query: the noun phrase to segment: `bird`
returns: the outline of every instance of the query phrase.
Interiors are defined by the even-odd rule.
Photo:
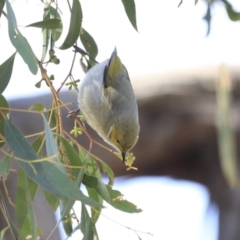
[[[127,154],[134,146],[138,140],[139,136],[140,128],[138,114],[138,107],[127,69],[122,63],[117,53],[117,49],[115,47],[109,59],[95,65],[89,70],[86,73],[85,77],[80,82],[78,96],[78,106],[84,118],[90,127],[95,130],[102,139],[121,153],[123,163],[125,163]]]

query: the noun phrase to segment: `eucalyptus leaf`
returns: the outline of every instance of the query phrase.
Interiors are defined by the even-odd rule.
[[[37,60],[32,50],[32,49],[27,40],[21,33],[18,28],[16,18],[10,3],[9,4],[9,0],[6,0],[7,11],[8,15],[8,27],[9,37],[13,45],[16,49],[17,51],[28,66],[29,70],[34,74],[36,75],[38,70],[37,61]]]
[[[0,179],[2,178],[5,182],[7,178],[11,167],[11,161],[10,157],[6,155],[6,156],[3,157],[0,161]]]
[[[2,11],[4,7],[5,1],[6,0],[0,0],[0,16],[1,18]]]
[[[32,198],[30,194],[30,190],[27,177],[26,175],[24,179],[25,191],[26,201],[28,217],[29,219],[29,224],[30,230],[28,235],[32,236],[32,239],[36,239],[37,237],[37,228],[35,216],[32,205]],[[24,236],[23,239],[24,239],[28,236]]]
[[[42,38],[43,42],[42,47],[42,52],[41,61],[43,62],[46,56],[48,50],[50,37],[51,37],[51,30],[47,29],[43,29],[42,32]],[[50,7],[48,3],[46,3],[44,8],[43,21],[49,20],[50,18],[50,14],[49,7]]]
[[[82,22],[82,13],[81,6],[79,0],[73,0],[73,2],[71,14],[70,24],[69,28],[68,33],[63,43],[59,48],[63,50],[72,47],[72,45],[76,42],[79,35],[80,30]]]
[[[9,117],[8,112],[9,114],[9,106],[7,101],[3,95],[0,95],[0,108],[2,108],[1,110],[3,114],[0,114],[0,135],[1,133],[4,137],[5,136],[4,133],[4,120],[5,116],[4,116],[5,114],[8,118]],[[2,147],[5,143],[6,142],[2,139],[0,139],[0,147]]]
[[[136,18],[136,13],[135,4],[134,0],[122,0],[123,5],[128,18],[132,25],[135,29],[137,31],[138,31],[137,27]]]
[[[89,188],[94,188],[97,192],[106,202],[110,202],[110,198],[108,190],[106,187],[106,186],[102,181],[102,180],[97,178],[93,176],[90,176],[86,174],[84,174],[83,179],[83,184]]]
[[[45,29],[56,29],[60,27],[61,25],[61,20],[56,18],[54,19],[48,19],[41,21],[30,24],[25,27],[33,27]]]
[[[114,172],[112,170],[105,162],[101,161],[102,167],[104,172],[108,174],[109,180],[109,181],[108,185],[112,186],[114,183]]]
[[[28,178],[27,178],[25,173],[24,172],[21,168],[19,168],[18,173],[17,187],[16,194],[16,204],[15,208],[16,212],[16,217],[18,225],[22,232],[22,225],[26,219],[28,215],[28,206],[27,195],[29,194],[30,198],[31,196],[31,201],[33,200],[38,188],[38,185]],[[27,182],[28,180],[28,189],[26,189],[25,182],[25,178]],[[26,193],[26,191],[30,191],[30,193]]]
[[[95,59],[98,53],[98,48],[96,43],[92,36],[83,28],[82,27],[82,31],[80,33],[80,39],[85,49],[89,54],[91,57]]]
[[[63,28],[62,21],[60,22],[60,26],[57,29],[53,30],[52,31],[51,38],[55,43],[61,36]],[[59,14],[58,10],[54,8],[51,6],[49,6],[49,9],[51,18],[57,18],[61,20],[61,15]]]
[[[240,19],[240,12],[235,11],[230,3],[226,0],[222,0],[222,1],[225,5],[228,16],[231,21],[239,21]]]
[[[82,240],[92,240],[94,238],[93,225],[90,217],[89,216],[88,212],[84,204],[82,204],[81,219],[80,227],[81,231],[82,232],[84,236]]]
[[[44,195],[48,203],[53,210],[56,211],[60,203],[59,200],[59,198],[58,198],[52,194],[46,191],[42,191],[44,192]]]
[[[59,169],[61,171],[65,174],[67,174],[66,169],[64,166],[60,165],[61,163],[61,161],[58,155],[58,149],[52,132],[44,115],[42,115],[43,117],[44,126],[46,142],[46,148],[47,156],[53,160],[54,161],[55,159],[55,161],[60,164],[56,164],[56,165]],[[54,155],[54,159],[53,157]]]
[[[12,56],[8,58],[5,62],[0,65],[0,94],[2,94],[8,85],[11,78],[13,66],[16,53],[16,51]]]
[[[6,216],[8,220],[9,226],[13,236],[14,236],[15,240],[18,240],[20,236],[20,234],[19,230],[15,225],[15,223],[14,223],[8,210],[6,204],[2,195],[0,193],[0,200],[4,213]]]
[[[27,217],[22,225],[22,227],[20,233],[22,237],[21,239],[28,239],[26,238],[30,235],[31,229],[31,225],[29,217]],[[42,230],[37,226],[36,225],[36,230],[37,236],[40,236],[42,234]]]
[[[103,199],[97,192],[94,188],[85,187],[87,188],[87,191],[90,198],[101,204],[103,204]],[[97,221],[101,213],[102,208],[94,208],[96,209],[91,209],[91,214],[92,222],[95,224]]]
[[[5,118],[4,121],[4,130],[6,139],[15,156],[15,157],[25,160],[23,161],[19,160],[18,162],[28,176],[40,186],[47,191],[63,199],[67,199],[78,200],[85,204],[89,205],[93,207],[100,207],[101,205],[88,197],[84,195],[74,182],[73,182],[53,164],[46,161],[40,161],[33,163],[32,160],[42,160],[35,152],[21,133],[10,121]]]
[[[123,200],[123,195],[117,190],[113,190],[111,187],[107,186],[106,186],[108,190],[110,196],[110,200],[109,204],[113,206],[115,208],[124,212],[131,213],[138,213],[142,211],[141,209],[137,208],[138,207],[134,204],[124,199]]]

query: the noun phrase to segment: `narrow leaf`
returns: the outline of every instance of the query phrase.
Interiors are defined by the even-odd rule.
[[[46,191],[42,191],[44,192],[44,195],[48,203],[53,210],[56,211],[60,203],[58,198],[50,193]]]
[[[8,58],[5,62],[0,65],[0,94],[2,94],[6,88],[9,83],[9,82],[11,78],[13,66],[14,61],[16,53],[16,51],[12,56]]]
[[[98,53],[98,48],[96,43],[92,36],[84,29],[82,27],[82,31],[80,33],[80,39],[85,49],[89,54],[91,57],[95,59]]]
[[[97,192],[106,202],[110,202],[110,197],[108,191],[105,184],[103,183],[101,179],[97,179],[96,177],[90,176],[86,174],[84,174],[83,179],[83,184],[89,188],[94,188]]]
[[[229,18],[231,21],[239,21],[240,19],[240,12],[235,11],[230,3],[226,0],[222,0],[222,1],[225,5],[226,10]]]
[[[23,169],[28,176],[40,186],[47,191],[63,199],[67,199],[78,200],[85,204],[95,207],[100,207],[100,204],[92,200],[83,194],[81,190],[77,186],[74,182],[73,182],[53,164],[45,161],[35,162],[37,163],[32,163],[33,160],[40,160],[40,158],[35,152],[21,133],[10,121],[5,118],[4,121],[4,130],[6,139],[13,152],[15,156],[21,159],[23,159],[26,161],[18,161],[19,164]]]
[[[34,103],[36,104],[32,105],[31,109],[33,109],[33,110],[41,112],[45,110],[45,105],[44,107],[43,103]]]
[[[26,26],[27,27],[33,27],[45,29],[56,29],[60,27],[61,25],[61,20],[56,18],[54,19],[49,19],[33,23]]]
[[[36,153],[40,155],[40,154],[42,151],[43,146],[44,136],[43,134],[40,134],[35,140],[32,144],[32,147]]]
[[[30,229],[29,234],[30,235],[32,236],[32,239],[36,239],[36,235],[37,235],[36,231],[37,231],[36,221],[32,205],[32,198],[30,194],[30,191],[27,177],[26,175],[24,179],[25,191],[26,201],[27,205],[27,209],[28,217],[30,221],[29,222]],[[23,239],[27,237],[25,236],[24,236]]]
[[[109,180],[109,181],[108,185],[112,186],[114,183],[114,172],[112,170],[105,162],[101,161],[102,167],[104,172],[108,174]]]
[[[76,42],[79,35],[80,30],[82,21],[82,13],[81,6],[79,0],[73,0],[73,3],[71,15],[70,24],[67,36],[62,45],[62,46],[59,48],[63,50],[69,48]]]
[[[0,16],[1,18],[2,11],[4,7],[5,1],[6,0],[0,0]]]
[[[42,52],[41,61],[43,62],[46,56],[48,50],[50,37],[51,30],[47,29],[43,29],[42,32],[42,38],[43,42],[42,47]],[[50,4],[46,3],[44,8],[43,21],[51,19],[50,18],[50,16],[49,5]]]
[[[58,151],[54,137],[52,132],[44,115],[42,115],[43,117],[45,133],[46,141],[46,149],[47,155],[49,158],[53,158],[54,155],[54,161],[55,159],[57,163],[61,163],[60,159],[58,155]],[[61,171],[65,174],[67,173],[65,167],[57,164],[56,166],[58,167],[60,171]]]
[[[60,37],[62,33],[63,26],[62,25],[62,20],[60,23],[60,25],[56,30],[52,30],[52,32],[51,37],[54,42],[56,42]],[[54,19],[56,18],[61,20],[61,16],[60,15],[58,11],[56,11],[58,10],[52,7],[53,6],[49,6],[49,9],[51,18],[55,18]]]
[[[90,240],[94,238],[93,228],[91,218],[90,218],[86,208],[84,204],[82,204],[81,219],[80,227],[81,231],[83,234],[84,235],[83,240]]]
[[[17,26],[17,22],[12,8],[10,2],[9,4],[9,0],[6,0],[7,11],[8,15],[8,27],[9,37],[13,45],[16,49],[17,51],[28,66],[30,71],[34,74],[36,75],[38,70],[37,61],[35,56],[30,45],[29,44],[26,38],[22,35]]]
[[[28,178],[27,179],[26,175],[22,169],[20,168],[18,171],[17,191],[16,192],[16,206],[15,208],[16,212],[16,216],[19,228],[22,229],[22,226],[28,215],[28,208],[27,195],[26,191],[30,191],[31,201],[33,200],[36,194],[38,187],[38,185]],[[26,189],[25,182],[25,178],[28,182],[28,189]]]
[[[2,178],[5,182],[7,178],[7,177],[9,173],[9,171],[11,167],[11,160],[9,156],[4,156],[0,161],[0,178]]]
[[[87,191],[90,198],[101,204],[103,204],[103,198],[98,194],[94,188],[88,188],[87,186]],[[101,213],[102,208],[94,208],[96,209],[91,209],[91,214],[92,222],[95,224],[97,221]]]
[[[138,31],[137,27],[136,18],[136,13],[135,4],[134,0],[122,0],[123,5],[125,9],[126,15],[127,13],[128,18],[132,25],[135,29],[137,31]]]
[[[120,210],[124,212],[133,213],[138,213],[142,211],[141,209],[137,208],[138,207],[134,204],[124,199],[123,200],[123,196],[120,191],[114,190],[108,186],[106,186],[108,190],[110,196],[110,200],[111,199],[109,203],[115,208]]]
[[[22,237],[21,239],[28,239],[26,238],[30,235],[31,229],[31,225],[29,217],[27,217],[22,225],[22,227],[20,233]],[[41,229],[37,226],[36,225],[37,230],[36,228],[37,236],[40,236],[42,233]]]
[[[4,115],[6,115],[8,117],[9,117],[8,112],[9,114],[9,106],[7,101],[2,94],[1,96],[0,94],[0,111],[4,114],[0,114],[0,135],[1,133],[4,137],[5,136],[4,133],[4,117],[5,119]],[[6,142],[2,139],[0,139],[0,147],[2,147],[5,143]]]
[[[4,213],[6,216],[9,222],[9,226],[13,236],[14,236],[15,240],[18,240],[20,236],[19,230],[18,230],[13,221],[8,210],[5,202],[4,199],[0,193],[0,199],[4,212]]]

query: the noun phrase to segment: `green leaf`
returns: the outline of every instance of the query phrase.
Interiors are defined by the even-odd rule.
[[[222,0],[222,1],[225,5],[228,16],[231,21],[239,21],[240,19],[240,12],[235,11],[230,3],[226,0]]]
[[[5,1],[6,0],[0,0],[0,16],[1,18],[2,11],[4,7]]]
[[[4,213],[6,216],[9,222],[9,226],[13,236],[14,236],[15,240],[18,240],[20,236],[19,230],[18,230],[13,221],[9,213],[5,202],[4,199],[0,193],[0,199],[3,209]]]
[[[9,37],[13,45],[16,49],[17,51],[28,66],[30,71],[34,74],[36,75],[38,70],[37,61],[37,60],[33,52],[31,47],[28,42],[26,38],[22,35],[17,26],[16,18],[10,3],[9,4],[9,0],[6,0],[7,11],[8,15],[8,27]]]
[[[23,170],[20,168],[18,172],[17,190],[16,193],[16,204],[15,208],[18,225],[22,232],[22,226],[28,215],[28,210],[27,191],[30,191],[31,202],[33,200],[36,194],[38,187],[38,185],[28,178],[27,177]],[[28,189],[26,189],[25,182],[25,178],[28,182]]]
[[[46,199],[51,208],[55,211],[56,211],[60,203],[58,198],[50,193],[46,191],[43,191]]]
[[[8,112],[9,114],[9,106],[7,101],[2,94],[1,96],[0,94],[0,108],[4,108],[5,109],[1,109],[1,110],[4,115],[3,116],[1,113],[0,116],[0,135],[1,133],[4,137],[5,136],[4,133],[4,117],[5,119],[4,114],[5,115],[8,117],[9,117]],[[0,139],[0,147],[2,147],[5,143],[6,142],[2,139]]]
[[[61,142],[65,150],[66,155],[69,162],[71,166],[82,167],[83,167],[83,163],[81,159],[76,151],[72,145],[65,139],[59,135],[56,134],[56,135]],[[71,169],[71,171],[76,178],[80,170],[80,168],[75,168],[77,169]]]
[[[141,209],[137,208],[137,206],[132,203],[128,201],[123,199],[123,195],[119,191],[115,190],[108,186],[106,186],[108,190],[110,196],[110,200],[111,199],[109,203],[115,208],[120,210],[124,212],[131,213],[138,213],[142,211]]]
[[[59,28],[58,28],[54,30],[52,30],[52,32],[51,37],[52,41],[56,42],[60,37],[62,33],[63,25],[62,26],[62,22],[61,20],[60,24]],[[51,18],[56,18],[61,19],[61,17],[57,10],[58,9],[56,9],[51,6],[49,6],[49,9]],[[52,49],[52,46],[51,47]]]
[[[69,214],[71,209],[75,202],[76,201],[69,199],[71,200],[62,200],[60,203],[60,208],[61,218],[64,219],[67,214]],[[77,177],[76,178],[75,182],[80,188],[80,184],[82,183],[83,176],[84,174],[84,168],[82,168],[78,173]],[[84,165],[85,167],[85,164]]]
[[[9,156],[4,156],[0,161],[0,178],[2,178],[5,182],[7,178],[7,177],[9,173],[9,171],[11,167],[11,160]]]
[[[40,134],[35,140],[32,145],[32,147],[36,153],[40,155],[40,152],[41,154],[43,148],[44,134]]]
[[[98,53],[98,48],[96,43],[92,36],[84,29],[82,27],[82,31],[80,33],[80,39],[85,49],[89,54],[91,57],[95,59]]]
[[[125,9],[126,15],[127,13],[128,18],[132,25],[135,29],[137,31],[138,31],[137,27],[136,18],[136,13],[135,4],[134,0],[122,0],[123,5]]]
[[[67,236],[71,236],[73,234],[73,230],[72,223],[71,214],[69,214],[63,219],[62,223],[64,230]]]
[[[105,184],[102,181],[102,180],[95,177],[84,174],[83,179],[83,184],[89,188],[94,188],[97,192],[106,202],[110,202],[110,197],[107,189]]]
[[[57,127],[58,120],[57,119],[56,114],[57,116],[56,109],[53,108],[57,106],[53,103],[50,107],[49,109],[51,109],[51,112],[50,110],[48,116],[48,120],[50,123],[50,127],[53,129]]]
[[[101,161],[102,167],[104,172],[108,174],[109,180],[109,181],[108,185],[112,186],[114,183],[114,172],[112,170],[105,162]]]
[[[0,94],[2,94],[6,88],[9,83],[9,82],[11,78],[13,66],[14,61],[16,53],[16,51],[12,56],[8,58],[5,62],[0,65]]]
[[[47,29],[56,29],[60,27],[61,25],[61,19],[60,19],[54,18],[56,19],[48,19],[41,21],[30,24],[25,27],[33,27]]]
[[[51,35],[51,30],[47,29],[43,29],[42,32],[42,41],[43,39],[42,52],[41,61],[43,62],[46,56],[48,50],[50,37]],[[50,16],[49,5],[50,4],[46,3],[44,8],[43,21],[51,19],[50,18]]]
[[[46,140],[46,148],[47,156],[52,159],[50,160],[56,161],[56,163],[60,163],[55,166],[66,175],[67,173],[66,168],[64,166],[60,165],[61,163],[61,161],[58,155],[58,148],[57,148],[55,140],[52,132],[44,115],[42,115],[44,123],[45,136]]]
[[[70,24],[67,36],[63,43],[61,47],[58,47],[63,50],[69,48],[76,42],[79,35],[80,30],[82,22],[82,13],[81,6],[79,0],[73,0],[73,3],[71,15]]]
[[[36,111],[42,112],[43,111],[46,109],[44,105],[45,104],[39,103],[37,103],[35,104],[30,108]]]
[[[238,170],[237,154],[235,130],[233,125],[232,106],[231,80],[229,77],[227,70],[223,65],[220,71],[220,77],[217,83],[217,124],[218,142],[219,148],[220,162],[223,174],[225,177],[228,183],[231,188],[237,188],[239,183]]]
[[[90,188],[86,187],[87,189],[88,194],[90,198],[101,204],[103,204],[103,198],[98,194],[94,188]],[[92,221],[94,224],[96,223],[101,213],[102,208],[94,208],[96,209],[91,209],[91,213]]]
[[[81,219],[80,227],[81,231],[83,234],[84,235],[83,240],[92,240],[94,238],[93,225],[86,208],[84,204],[82,204]]]
[[[0,231],[0,240],[4,240],[5,239],[4,236],[6,232],[9,228],[9,226],[6,227]]]
[[[40,160],[40,158],[29,144],[25,138],[21,133],[10,121],[5,118],[4,121],[4,129],[6,140],[8,143],[14,154],[18,158],[26,160],[24,161],[18,161],[19,164],[23,169],[28,176],[40,186],[47,191],[63,199],[67,199],[78,200],[85,204],[89,205],[93,207],[100,207],[101,205],[84,195],[74,182],[73,182],[53,164],[45,161],[42,161],[33,163],[32,160]]]
[[[31,231],[31,225],[29,217],[27,217],[22,225],[22,227],[20,233],[22,237],[21,239],[27,239],[27,236],[29,236]],[[42,233],[41,229],[37,226],[36,225],[37,229],[36,230],[37,236],[40,236]]]
[[[29,220],[29,224],[30,230],[27,236],[22,236],[24,240],[28,235],[30,235],[32,236],[32,239],[36,239],[37,235],[37,229],[35,216],[32,205],[32,196],[30,195],[30,191],[28,179],[26,175],[25,176],[24,180],[25,190],[25,194],[27,206],[27,211]]]

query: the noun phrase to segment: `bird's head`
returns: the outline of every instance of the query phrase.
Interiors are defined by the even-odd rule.
[[[115,124],[110,128],[108,136],[108,141],[116,148],[121,152],[122,156],[123,164],[125,161],[126,155],[128,151],[132,149],[136,143],[139,137],[139,132],[140,128],[138,122],[134,121],[127,123],[121,124],[122,123],[116,124]]]

